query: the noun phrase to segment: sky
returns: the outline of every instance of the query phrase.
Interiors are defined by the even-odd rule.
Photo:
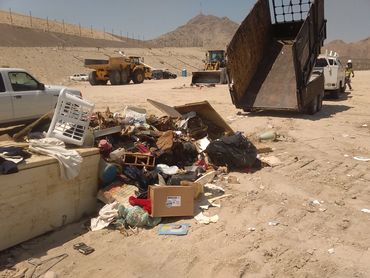
[[[4,0],[0,0],[0,10],[10,10],[28,15],[31,10],[32,16],[59,20],[63,20],[67,23],[78,24],[88,28],[92,27],[102,31],[113,32],[118,35],[127,35],[147,39],[151,39],[173,30],[201,12],[205,14],[210,14],[222,17],[226,16],[237,23],[241,23],[257,0],[104,0]],[[327,42],[337,39],[341,39],[347,42],[353,42],[370,37],[370,0],[325,0],[325,14],[327,21]]]

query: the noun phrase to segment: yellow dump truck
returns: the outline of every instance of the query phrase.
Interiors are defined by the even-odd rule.
[[[192,84],[206,83],[209,84],[227,84],[226,73],[226,59],[224,50],[209,50],[207,54],[203,71],[192,72]]]
[[[89,81],[91,85],[106,85],[109,80],[112,85],[122,85],[127,84],[131,82],[131,80],[136,84],[144,83],[145,75],[146,68],[140,61],[139,57],[127,57],[124,56],[120,57],[110,57],[108,60],[104,59],[85,59],[84,66],[94,70],[89,73]]]

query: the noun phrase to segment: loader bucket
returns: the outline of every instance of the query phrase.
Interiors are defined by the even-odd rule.
[[[226,82],[226,75],[224,70],[216,70],[214,71],[205,71],[193,72],[192,75],[192,84],[225,84]]]

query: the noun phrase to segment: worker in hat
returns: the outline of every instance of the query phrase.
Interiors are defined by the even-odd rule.
[[[351,76],[353,79],[354,75],[352,60],[348,60],[345,70],[345,84],[348,85],[349,89],[352,91],[353,89],[351,85]]]

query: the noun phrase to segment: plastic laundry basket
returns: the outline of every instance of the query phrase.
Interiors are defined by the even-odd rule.
[[[66,92],[65,87],[60,93],[57,104],[52,121],[47,134],[47,137],[53,137],[62,140],[63,142],[77,145],[82,146],[88,130],[89,125],[92,112],[94,108],[94,104],[90,104],[90,103]]]

